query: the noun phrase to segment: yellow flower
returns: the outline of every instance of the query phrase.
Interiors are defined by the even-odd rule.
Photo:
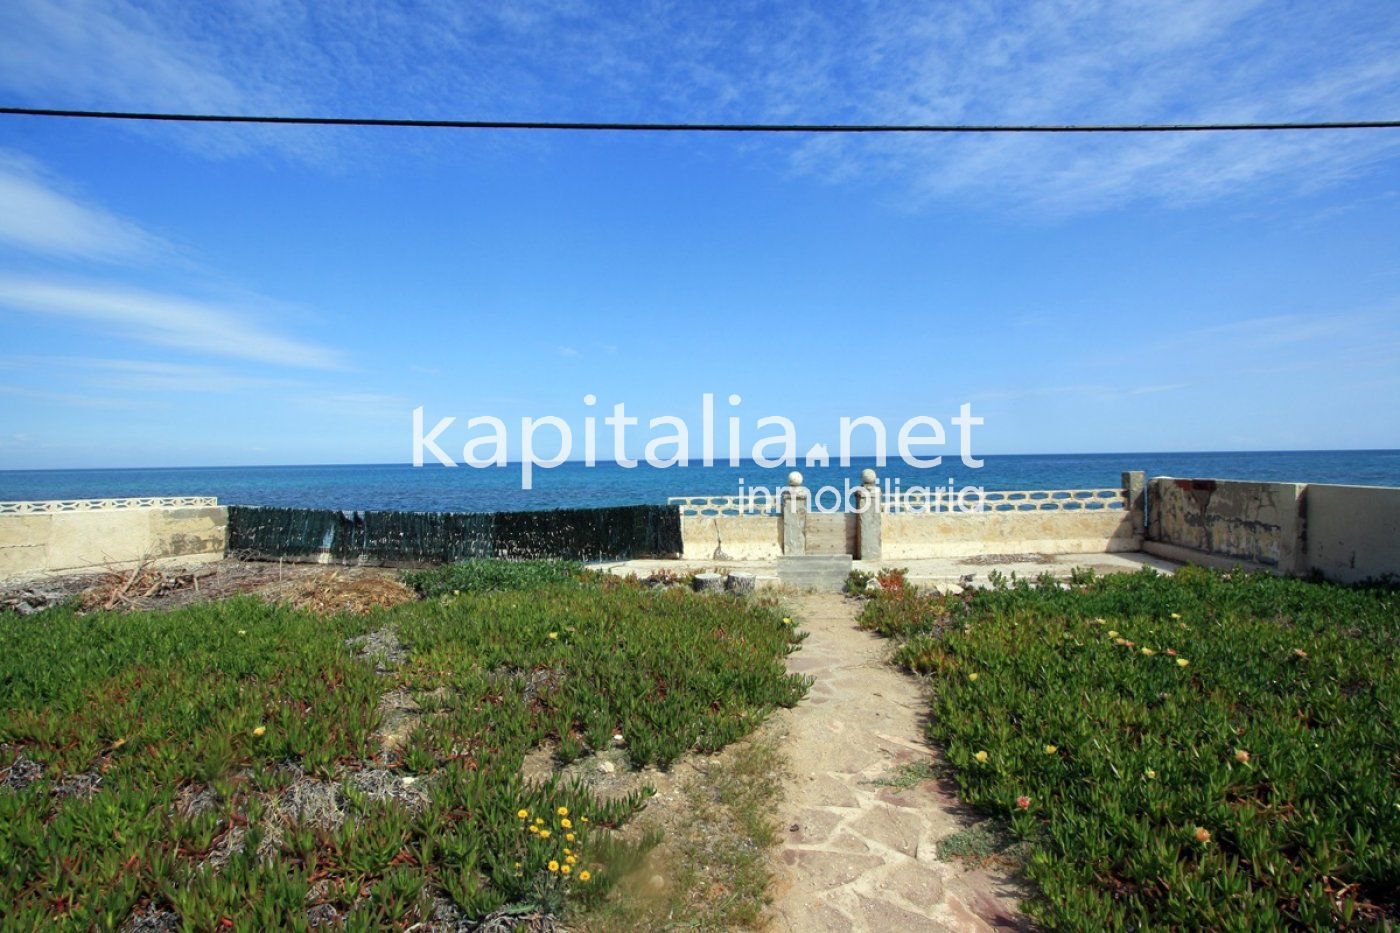
[[[1115,638],[1119,636],[1119,632],[1115,630],[1109,630],[1106,635],[1111,638]]]
[[[986,763],[989,758],[988,752],[984,750],[980,750],[973,755],[974,759],[979,763]]]
[[[571,832],[565,835],[565,840],[571,842],[575,841],[575,834]]]
[[[252,735],[255,737],[262,737],[266,732],[266,727],[260,725],[252,730]]]
[[[551,831],[547,829],[543,829],[539,831],[539,835],[541,839],[548,839],[551,835]]]
[[[548,638],[552,640],[557,640],[558,636],[558,632],[548,632]]]
[[[1151,656],[1155,654],[1155,652],[1153,649],[1146,647],[1141,648],[1141,653],[1145,656]]]
[[[1106,624],[1104,619],[1100,618],[1096,618],[1092,620],[1092,624],[1101,625]]]
[[[577,857],[571,854],[568,854],[565,859],[566,864],[571,865],[577,863]]]
[[[1193,835],[1196,841],[1203,844],[1208,843],[1211,839],[1211,833],[1203,827],[1196,827]]]
[[[548,870],[553,873],[554,872],[558,872],[560,868],[559,862],[555,860],[551,860],[548,864]]]
[[[578,877],[579,881],[587,883],[591,878],[591,874],[588,870],[584,870],[580,872]]]
[[[784,616],[782,620],[784,624],[791,624],[792,621],[790,617],[789,617]]]
[[[566,863],[567,864],[562,865],[560,869],[561,872],[566,875],[570,873],[572,869],[571,865]]]
[[[558,816],[562,817],[566,817],[569,815],[569,811],[567,807],[561,806],[556,811]]]
[[[1189,666],[1190,662],[1188,659],[1182,658],[1178,658],[1176,661],[1177,666],[1181,667],[1185,667]]]
[[[515,862],[514,865],[514,869],[518,871],[521,867],[521,863],[519,862]]]
[[[528,809],[523,809],[518,810],[516,815],[519,819],[523,820],[528,818],[529,814]]]
[[[530,832],[534,834],[539,834],[540,830],[538,826],[532,824],[528,827]]]
[[[568,829],[572,828],[572,823],[569,819],[565,818],[560,821],[561,828]]]
[[[968,674],[969,681],[975,681],[978,679],[979,675],[976,671]]]
[[[1250,762],[1250,754],[1248,751],[1241,749],[1236,749],[1234,756],[1236,761],[1243,764]]]
[[[535,825],[544,825],[544,820],[540,817],[536,817],[534,821]]]
[[[568,856],[572,855],[572,850],[567,847],[563,849],[564,855]]]
[[[1045,754],[1050,755],[1054,755],[1058,750],[1057,746],[1050,744],[1046,744],[1044,747]]]
[[[247,633],[246,630],[241,629],[236,632],[240,636],[246,636]]]
[[[1155,779],[1157,772],[1151,769],[1147,769],[1144,773],[1146,777],[1150,780]]]
[[[589,821],[588,817],[584,816],[580,817],[580,821],[582,824],[586,824],[590,822]]]
[[[1182,618],[1181,614],[1173,611],[1170,615],[1173,620],[1179,620]]]

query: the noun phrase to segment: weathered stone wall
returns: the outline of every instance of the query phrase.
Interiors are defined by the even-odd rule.
[[[108,569],[129,569],[141,563],[201,563],[224,557],[228,511],[218,506],[195,507],[159,507],[0,514],[0,579],[29,578]]]
[[[681,514],[681,530],[683,545],[682,557],[687,560],[729,559],[734,560],[772,560],[783,554],[781,518],[776,515],[733,515],[701,516]]]
[[[1151,479],[1148,489],[1149,528],[1144,550],[1171,559],[1219,564],[1223,562],[1262,566],[1287,574],[1302,573],[1305,564],[1303,496],[1305,484],[1273,483],[1161,477]]]
[[[1308,571],[1319,573],[1327,579],[1347,583],[1375,580],[1400,581],[1400,488],[1310,484],[1305,493],[1306,512],[1305,551]]]
[[[1070,554],[1133,551],[1141,549],[1140,529],[1134,525],[1133,512],[1127,509],[1078,511],[889,513],[882,516],[882,559],[887,561],[1018,553]]]

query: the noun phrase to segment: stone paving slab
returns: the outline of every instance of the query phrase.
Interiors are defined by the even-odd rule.
[[[935,753],[923,740],[921,722],[927,707],[917,682],[884,662],[889,643],[857,628],[854,619],[859,604],[835,595],[807,594],[794,601],[797,621],[810,635],[790,661],[791,668],[816,677],[812,697],[787,713],[787,735],[783,747],[793,770],[780,816],[784,838],[777,859],[773,929],[792,933],[1028,929],[1030,924],[1018,911],[1018,890],[1011,878],[936,859],[936,841],[968,827],[973,821],[955,799],[929,780],[905,789],[878,784],[901,765],[930,761]]]
[[[1027,560],[1025,555],[1007,555],[1005,559],[989,558],[940,558],[882,561],[852,561],[852,569],[874,573],[882,569],[905,568],[909,580],[917,584],[945,588],[960,587],[971,574],[973,585],[986,585],[991,571],[996,570],[1007,575],[1014,572],[1019,576],[1032,579],[1047,571],[1059,579],[1067,579],[1074,568],[1090,568],[1101,574],[1135,572],[1146,566],[1162,572],[1173,572],[1180,564],[1141,552],[1062,554],[1038,555],[1036,560]],[[640,559],[626,561],[600,562],[591,566],[621,576],[634,575],[641,577],[663,570],[678,574],[697,572],[740,572],[753,574],[759,587],[781,586],[777,560],[678,560]]]

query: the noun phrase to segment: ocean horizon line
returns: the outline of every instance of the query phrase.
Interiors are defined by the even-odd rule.
[[[524,461],[508,460],[505,465],[478,467],[462,464],[455,468],[433,462],[417,467],[407,461],[371,462],[354,462],[167,465],[66,467],[0,467],[0,473],[67,473],[177,470],[225,470],[365,468],[409,468],[417,470],[442,470],[459,469],[484,471],[518,469]],[[1098,451],[1007,453],[977,452],[977,459],[1037,458],[1207,456],[1275,455],[1279,454],[1300,455],[1373,454],[1400,453],[1400,448],[1358,447],[1354,448],[1303,448],[1128,451]],[[685,470],[717,468],[734,469],[727,457],[716,457],[711,465],[706,465],[697,458],[690,463],[656,468],[639,457],[630,468],[612,460],[597,459],[591,467],[664,470],[679,469]],[[737,468],[752,467],[759,470],[804,469],[803,458],[793,465],[763,466],[751,458],[740,458]],[[535,464],[536,469],[556,469],[563,466],[587,466],[584,458],[570,458],[553,467]],[[851,456],[851,466],[878,459],[873,453]],[[886,465],[894,466],[903,462],[897,454],[886,455]],[[959,465],[958,454],[944,455],[945,464]],[[840,468],[839,458],[833,458],[822,469]]]

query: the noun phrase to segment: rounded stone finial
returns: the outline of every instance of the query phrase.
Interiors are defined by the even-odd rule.
[[[789,473],[787,481],[789,486],[798,487],[802,485],[803,477],[801,473],[797,471],[793,471]]]
[[[877,475],[875,470],[871,468],[865,468],[861,474],[861,480],[863,485],[876,485],[878,481]]]

